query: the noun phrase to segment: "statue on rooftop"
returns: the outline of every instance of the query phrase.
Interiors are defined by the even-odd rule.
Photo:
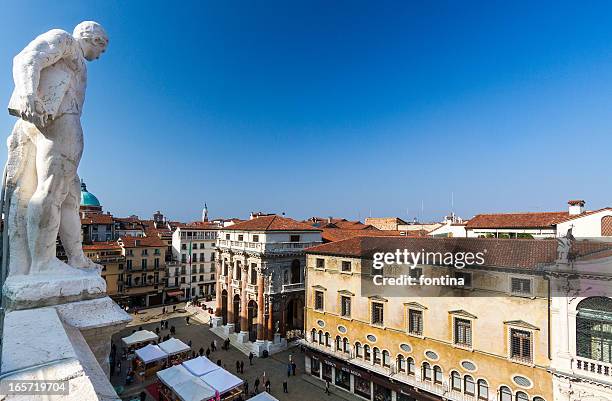
[[[6,192],[9,259],[8,264],[9,276],[46,273],[57,274],[70,274],[75,272],[75,268],[93,272],[99,267],[83,254],[81,239],[81,223],[79,214],[80,186],[77,170],[83,150],[83,134],[80,120],[85,94],[87,74],[85,61],[95,60],[107,49],[108,37],[101,25],[92,21],[85,21],[77,25],[72,34],[59,29],[54,29],[40,35],[31,42],[13,59],[13,74],[15,88],[9,103],[9,113],[19,118],[8,140],[8,158],[6,170]],[[56,258],[56,241],[58,233],[68,258],[68,265]]]

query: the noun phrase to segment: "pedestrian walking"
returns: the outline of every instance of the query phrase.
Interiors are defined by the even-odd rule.
[[[287,380],[284,380],[283,383],[283,391],[284,393],[288,393],[288,389]]]
[[[250,365],[253,365],[253,361],[252,363],[254,355],[252,352],[251,353],[250,351],[248,356]]]
[[[329,385],[329,381],[327,379],[325,382],[325,393],[328,395],[330,395]]]
[[[244,373],[244,361],[241,360],[240,363],[240,373]]]
[[[186,324],[189,325],[190,319],[190,317],[188,316],[186,316]]]
[[[287,377],[290,377],[291,375],[291,365],[289,362],[287,365]]]
[[[256,395],[259,391],[259,389],[258,388],[260,383],[259,378],[256,378],[254,384],[254,392]]]
[[[220,366],[222,366],[222,362],[221,359],[218,359],[217,361],[217,365]]]
[[[245,380],[244,383],[244,392],[245,396],[247,396],[248,398],[249,392],[249,384],[247,380]]]
[[[188,342],[189,347],[193,346],[192,345],[192,341],[190,338]]]
[[[296,364],[295,362],[291,362],[291,365],[292,375],[295,376],[296,370],[297,365]]]
[[[162,314],[164,314],[165,316],[166,311],[166,307],[163,307],[162,310]]]
[[[156,327],[155,330],[156,335],[159,335],[160,331],[160,328],[158,327]]]
[[[165,319],[164,324],[165,329],[168,329],[168,324],[169,324],[167,319],[166,321]]]
[[[176,305],[173,305],[173,312],[176,312]]]
[[[210,350],[211,349],[207,348],[206,353],[206,357],[209,358],[210,354]]]
[[[201,346],[198,352],[199,356],[203,356],[204,352],[203,346],[202,348]]]
[[[170,329],[170,333],[171,335],[175,335],[176,331],[176,330],[175,326],[171,326]]]
[[[269,379],[267,379],[265,383],[265,387],[267,392],[270,394],[271,394],[271,384]]]
[[[213,341],[212,351],[216,351],[217,349],[217,341],[215,338]]]
[[[236,373],[240,373],[240,365],[239,361],[236,361]]]

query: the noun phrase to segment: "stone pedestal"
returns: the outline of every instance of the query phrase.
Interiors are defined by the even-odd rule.
[[[241,332],[237,334],[237,342],[243,344],[249,342],[249,333],[245,331],[241,331]]]
[[[212,318],[212,326],[213,328],[220,327],[223,325],[223,318],[221,317],[216,317],[216,316]]]
[[[235,333],[235,326],[233,323],[229,323],[224,326],[223,325],[224,334],[229,337],[229,335]]]
[[[274,336],[274,341],[273,339],[274,344],[277,344],[281,342],[281,337],[280,333],[275,333]]]
[[[72,400],[77,401],[120,400],[109,380],[109,357],[111,346],[111,336],[122,329],[131,321],[131,317],[105,294],[106,286],[98,271],[87,272],[74,269],[71,275],[47,274],[8,277],[5,283],[3,300],[7,309],[3,334],[2,363],[0,370],[3,380],[67,380],[70,387],[70,395],[48,396],[48,400]],[[15,396],[8,396],[5,400],[22,400]]]
[[[29,309],[99,298],[106,296],[106,283],[97,270],[91,271],[84,271],[66,266],[66,272],[10,276],[6,279],[3,289],[3,303],[6,311]]]

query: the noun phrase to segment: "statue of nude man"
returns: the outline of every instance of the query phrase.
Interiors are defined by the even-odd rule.
[[[94,272],[99,267],[83,254],[81,238],[81,223],[79,214],[80,186],[77,170],[83,150],[83,135],[80,118],[84,101],[87,74],[85,61],[95,60],[107,49],[108,35],[98,23],[86,20],[75,27],[73,34],[57,29],[50,30],[34,39],[14,58],[13,73],[15,88],[9,107],[9,112],[19,117],[7,142],[8,148],[6,199],[8,203],[9,275],[38,274],[68,274],[76,272],[75,268]],[[56,258],[56,241],[58,233],[68,257],[68,265]]]

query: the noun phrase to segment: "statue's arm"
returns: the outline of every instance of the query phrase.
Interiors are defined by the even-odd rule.
[[[13,76],[16,88],[22,97],[27,97],[36,96],[39,83],[41,70],[61,60],[71,49],[74,39],[69,33],[61,30],[52,30],[37,37],[24,48],[13,60]]]

